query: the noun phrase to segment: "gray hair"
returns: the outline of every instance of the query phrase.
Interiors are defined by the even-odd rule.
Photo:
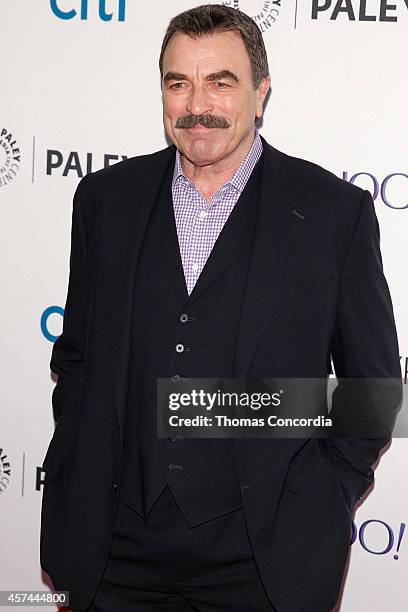
[[[258,89],[263,78],[269,77],[269,70],[266,51],[262,35],[254,20],[238,9],[218,4],[206,4],[183,12],[172,18],[167,28],[162,44],[159,63],[161,82],[163,78],[163,58],[165,50],[172,36],[177,32],[181,32],[195,38],[215,33],[227,31],[235,31],[239,33],[246,47],[250,61],[254,89]]]

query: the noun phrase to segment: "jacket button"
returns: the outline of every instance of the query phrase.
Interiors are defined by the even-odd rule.
[[[184,347],[185,348],[183,344],[177,344],[175,347],[176,352],[180,353],[184,351]]]
[[[176,440],[176,436],[173,435],[175,434],[169,434],[168,438],[170,441],[174,441]]]
[[[169,466],[168,466],[170,470],[182,470],[182,466],[177,464],[169,464]]]
[[[185,323],[189,320],[189,316],[185,313],[184,313],[180,315],[179,319],[181,323]]]
[[[180,379],[180,375],[177,373],[176,373],[171,376],[171,380],[172,382],[176,382]]]

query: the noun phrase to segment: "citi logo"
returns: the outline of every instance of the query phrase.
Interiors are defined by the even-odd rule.
[[[87,21],[89,12],[91,11],[91,16],[96,16],[103,21],[112,21],[112,19],[122,22],[125,21],[126,5],[126,0],[50,0],[50,7],[55,16],[64,20],[70,20],[75,18]],[[107,8],[107,4],[111,7],[111,11]],[[90,4],[92,9],[88,10]]]
[[[369,8],[367,0],[312,0],[312,10],[311,19],[317,19],[324,14],[332,20],[339,18],[344,20],[366,22],[397,22],[398,18],[396,12],[398,7],[396,2],[390,4],[389,0],[377,0],[369,2]],[[408,10],[408,0],[397,0],[402,4],[402,2]]]

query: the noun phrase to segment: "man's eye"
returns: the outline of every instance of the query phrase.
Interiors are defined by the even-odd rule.
[[[225,89],[229,87],[229,85],[228,84],[224,82],[218,82],[220,81],[216,82],[215,82],[218,89]]]
[[[175,83],[170,86],[170,89],[181,89],[184,84],[185,83],[179,82]]]

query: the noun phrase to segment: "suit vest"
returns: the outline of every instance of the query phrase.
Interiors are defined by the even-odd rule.
[[[156,377],[172,378],[177,392],[177,377],[233,377],[235,348],[258,211],[263,159],[262,155],[227,220],[191,293],[187,293],[179,247],[173,208],[171,187],[174,165],[174,156],[167,170],[145,233],[135,274],[128,398],[120,499],[145,518],[165,486],[169,486],[189,526],[195,525],[238,508],[242,503],[236,468],[234,439],[206,439],[156,438]]]

